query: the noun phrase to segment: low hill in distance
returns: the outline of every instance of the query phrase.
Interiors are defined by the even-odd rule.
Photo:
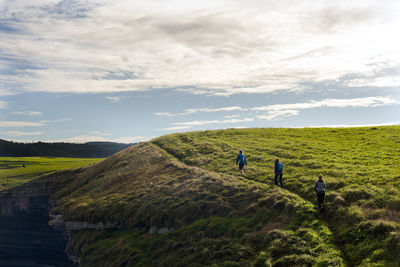
[[[67,143],[48,143],[44,142],[28,143],[24,143],[12,142],[0,139],[0,157],[62,157],[85,158],[102,158],[107,157],[126,148],[133,144],[126,144],[110,142],[88,142],[83,144]]]
[[[102,161],[89,166],[47,175],[14,189],[9,193],[27,188],[40,188],[50,194],[55,224],[62,224],[71,233],[67,251],[84,266],[378,266],[400,266],[400,126],[388,127],[361,128],[263,129],[238,129],[172,134],[130,147]],[[317,210],[314,183],[321,172],[327,185],[326,210],[321,213]],[[273,164],[276,157],[284,163],[284,189],[273,185]],[[234,162],[239,149],[243,149],[248,161],[245,178],[240,177]]]

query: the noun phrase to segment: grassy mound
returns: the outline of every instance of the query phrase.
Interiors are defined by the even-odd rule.
[[[185,266],[189,263],[194,266],[214,265],[241,266],[245,265],[268,266],[312,265],[319,266],[339,266],[343,264],[340,252],[335,246],[332,234],[327,226],[319,217],[312,204],[290,192],[262,183],[186,165],[153,144],[144,143],[125,150],[93,166],[42,178],[53,187],[53,200],[57,202],[57,208],[52,212],[61,214],[66,221],[82,221],[92,223],[102,222],[118,225],[118,229],[98,230],[82,230],[73,232],[68,249],[70,253],[80,255],[82,266]]]

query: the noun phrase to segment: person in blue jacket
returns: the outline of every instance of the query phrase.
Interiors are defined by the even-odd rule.
[[[242,150],[240,150],[238,155],[237,156],[236,161],[236,165],[239,165],[239,169],[242,176],[245,177],[244,175],[244,171],[243,169],[246,164],[247,167],[247,161],[245,155],[244,155]]]
[[[276,159],[275,162],[275,177],[274,181],[275,185],[278,185],[278,181],[277,180],[279,176],[280,181],[280,185],[283,189],[283,183],[282,179],[283,173],[283,166],[282,162],[279,161],[279,159]]]

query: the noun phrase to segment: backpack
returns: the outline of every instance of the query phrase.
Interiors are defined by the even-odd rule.
[[[283,170],[283,164],[280,162],[278,162],[278,168],[277,168],[279,172],[282,172]]]
[[[245,162],[245,158],[244,154],[239,154],[238,157],[239,164],[244,164]]]

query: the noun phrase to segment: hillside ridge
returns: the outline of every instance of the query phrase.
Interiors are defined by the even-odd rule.
[[[347,256],[346,258],[346,253],[344,252],[344,248],[340,243],[340,242],[334,234],[333,236],[335,241],[334,243],[336,247],[340,252],[341,250],[341,256],[345,265],[349,266],[350,265]],[[332,226],[328,216],[324,216],[324,213],[320,213],[320,218],[324,221],[326,225],[332,233]],[[275,187],[279,190],[286,190],[291,193],[302,199],[304,201],[312,205],[316,205],[310,201],[304,198],[297,194],[297,193],[285,188],[281,188],[278,186]],[[164,149],[155,142],[150,142],[150,143],[156,146],[163,151],[171,156],[178,161],[186,165],[186,164],[174,155],[170,153]],[[259,179],[258,180],[256,176],[249,180],[255,183],[267,184],[267,182]],[[245,177],[243,178],[238,174],[238,178],[241,179],[249,179]]]

